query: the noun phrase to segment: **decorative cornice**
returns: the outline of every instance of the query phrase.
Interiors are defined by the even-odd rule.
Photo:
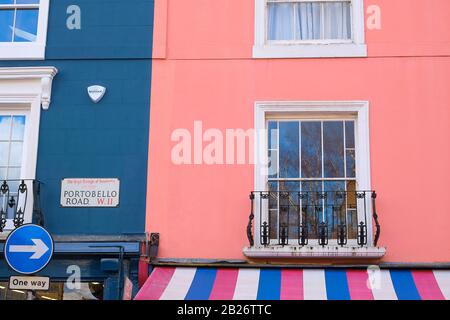
[[[55,67],[10,67],[6,68],[0,68],[0,80],[27,80],[32,79],[40,82],[40,100],[43,110],[48,110],[51,101],[52,85],[53,80],[54,76],[59,72]]]

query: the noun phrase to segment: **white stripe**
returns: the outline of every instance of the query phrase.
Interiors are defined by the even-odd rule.
[[[374,299],[377,300],[396,300],[398,299],[396,294],[390,274],[389,270],[380,270],[371,275],[369,272],[369,288],[371,287]]]
[[[233,300],[256,300],[258,291],[259,284],[260,270],[258,269],[245,269],[241,268],[239,271],[236,284]]]
[[[196,272],[196,268],[176,268],[172,277],[169,283],[160,298],[160,300],[184,300],[189,289],[191,285]]]
[[[434,270],[433,272],[440,289],[446,300],[450,300],[450,271],[448,270]]]
[[[321,269],[304,269],[303,272],[304,300],[327,300],[326,285],[325,274],[325,270]]]

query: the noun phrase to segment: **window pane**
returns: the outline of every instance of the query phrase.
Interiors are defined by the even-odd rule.
[[[12,166],[21,166],[22,158],[22,150],[23,142],[12,142],[11,145],[10,150],[10,154],[9,165]]]
[[[320,39],[321,33],[320,31],[321,27],[321,3],[298,3],[295,10],[296,18],[296,38],[299,40],[313,40]]]
[[[346,167],[347,173],[347,177],[352,178],[356,177],[356,168],[355,155],[355,151],[353,150],[347,150],[346,153],[346,163],[347,169]]]
[[[347,209],[348,207],[347,213],[348,235],[349,239],[355,239],[357,235],[357,226],[358,222],[357,215],[357,210],[356,187],[356,182],[354,181],[351,181],[347,182]]]
[[[337,230],[338,225],[342,224],[346,225],[346,217],[345,188],[345,181],[328,181],[324,183],[324,190],[327,191],[326,204],[326,222],[328,226],[329,235],[331,239],[337,239]]]
[[[17,10],[16,17],[16,23],[14,35],[14,42],[32,42],[36,41],[38,21],[38,10]]]
[[[326,178],[332,178],[345,177],[344,164],[344,136],[343,121],[335,122],[323,122],[323,136],[324,169]]]
[[[0,42],[11,42],[12,40],[12,32],[14,15],[14,11],[12,10],[0,10]]]
[[[280,191],[285,191],[289,192],[289,197],[284,197],[280,196],[279,202],[280,210],[279,217],[281,226],[288,227],[288,233],[289,239],[293,240],[298,238],[298,227],[299,223],[298,206],[298,193],[300,190],[300,182],[280,182]]]
[[[7,179],[7,170],[4,166],[3,169],[1,166],[0,169],[0,183],[2,183],[2,181]]]
[[[324,24],[325,28],[324,33],[324,39],[351,39],[351,25],[350,2],[331,2],[329,3],[324,3]]]
[[[270,3],[268,6],[268,40],[291,40],[294,38],[293,33],[293,5],[289,3]]]
[[[25,125],[25,116],[14,116],[13,118],[13,122],[11,139],[14,140],[19,140],[23,141],[24,137]]]
[[[279,176],[283,178],[299,178],[299,122],[295,121],[296,122],[279,122],[279,144],[280,142],[279,151]]]
[[[10,138],[11,121],[11,117],[9,116],[0,116],[0,141],[9,140]]]
[[[270,194],[269,203],[269,231],[270,239],[276,239],[278,235],[278,193],[275,191],[278,191],[278,183],[276,182],[269,182],[269,191],[274,191],[276,192]]]
[[[0,4],[13,4],[14,2],[14,0],[0,0]]]
[[[8,168],[7,180],[8,179],[13,180],[17,180],[21,178],[21,168]],[[16,191],[18,190],[13,190]]]
[[[8,165],[9,149],[9,142],[0,142],[0,166],[6,166]]]
[[[321,141],[321,122],[302,122],[301,127],[301,169],[303,178],[322,178],[322,164]]]
[[[302,212],[306,221],[304,221],[308,228],[309,239],[317,239],[318,230],[318,226],[322,221],[322,201],[319,196],[322,191],[322,182],[315,181],[313,182],[302,182],[301,187],[303,192],[308,192],[308,198],[304,201],[302,205],[303,209],[306,209],[306,212]]]
[[[271,193],[271,197],[269,199],[269,208],[272,209],[278,209],[278,197],[276,193]],[[273,181],[268,183],[268,190],[272,192],[277,192],[278,190],[278,183]]]
[[[275,121],[270,121],[268,124],[268,145],[269,149],[277,149],[278,145],[278,134],[277,130],[278,130],[277,124],[279,124]]]
[[[268,155],[269,159],[268,172],[269,178],[277,178],[278,176],[278,169],[279,171],[278,164],[278,152],[275,150],[270,150]]]
[[[355,148],[355,134],[354,121],[346,121],[345,126],[346,124],[346,129],[345,127],[346,133],[346,148]]]

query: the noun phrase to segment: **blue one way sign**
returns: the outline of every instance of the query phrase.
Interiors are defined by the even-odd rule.
[[[50,261],[54,250],[53,240],[49,233],[43,228],[39,226],[31,224],[27,224],[20,227],[11,232],[6,241],[5,246],[5,258],[9,266],[17,272],[23,274],[33,274],[38,272],[44,268]]]

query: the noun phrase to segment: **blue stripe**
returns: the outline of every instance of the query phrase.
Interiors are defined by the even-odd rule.
[[[208,300],[213,287],[214,283],[216,277],[217,269],[213,268],[198,268],[195,275],[189,290],[184,300]]]
[[[413,277],[410,270],[390,270],[391,277],[394,287],[396,293],[399,300],[421,300],[420,296],[415,285]]]
[[[281,280],[281,269],[260,269],[260,276],[258,289],[257,300],[280,300]]]
[[[350,294],[348,286],[346,271],[345,270],[331,269],[325,269],[325,276],[327,296],[328,300],[350,300]]]

